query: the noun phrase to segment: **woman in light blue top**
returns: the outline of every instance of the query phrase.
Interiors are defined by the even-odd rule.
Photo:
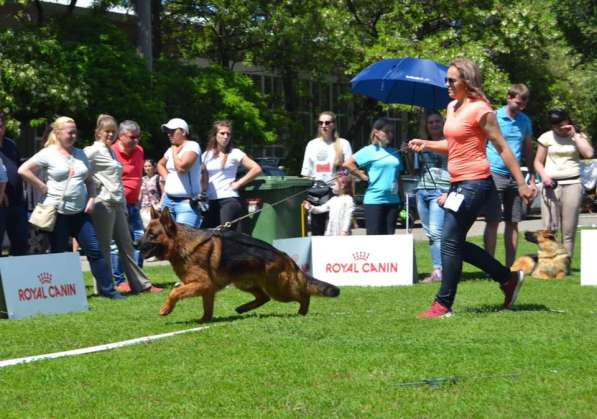
[[[369,182],[364,198],[364,209],[367,235],[383,235],[394,234],[396,223],[400,208],[402,188],[400,186],[400,174],[404,167],[398,150],[390,146],[394,137],[393,122],[386,118],[379,118],[373,125],[370,137],[371,144],[361,149],[345,162],[343,166],[362,180]],[[358,166],[366,171],[367,175],[363,170],[359,170]]]
[[[432,273],[420,282],[426,283],[433,282],[441,282],[442,270],[440,243],[444,218],[444,210],[438,201],[442,195],[448,191],[450,186],[450,178],[447,169],[447,156],[442,154],[430,152],[415,153],[414,159],[417,175],[416,194],[417,210],[423,227],[429,242],[433,267]],[[432,141],[444,140],[443,130],[444,120],[439,112],[433,110],[426,113],[422,129],[423,138]]]

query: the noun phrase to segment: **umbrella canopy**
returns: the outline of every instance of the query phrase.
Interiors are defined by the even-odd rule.
[[[412,58],[401,58],[399,59],[387,59],[374,63],[363,70],[351,80],[353,91],[369,96],[386,103],[398,103],[414,105],[432,109],[445,108],[450,101],[445,83],[447,67],[431,60]]]

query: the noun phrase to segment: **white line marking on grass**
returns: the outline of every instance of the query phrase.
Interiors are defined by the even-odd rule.
[[[200,327],[153,335],[116,342],[94,346],[72,350],[52,353],[25,357],[4,360],[0,361],[0,368],[43,360],[50,359],[54,359],[64,357],[73,356],[105,351],[152,341],[183,334],[201,331],[210,327],[209,325]]]

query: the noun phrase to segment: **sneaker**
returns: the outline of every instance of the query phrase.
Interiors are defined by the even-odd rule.
[[[153,285],[141,291],[144,292],[155,293],[159,293],[163,291],[164,291],[164,289],[156,286],[153,286]]]
[[[435,268],[429,276],[420,281],[422,283],[430,283],[441,282],[442,278],[442,273],[441,269],[440,269]]]
[[[500,286],[503,292],[505,297],[504,302],[504,308],[511,309],[516,300],[524,279],[524,271],[517,271],[515,272],[511,272],[511,278],[506,282]]]
[[[132,290],[129,285],[128,283],[124,282],[117,286],[116,285],[116,290],[121,293],[128,293],[132,292]]]
[[[454,314],[450,309],[437,301],[434,301],[429,309],[425,311],[418,314],[417,317],[418,319],[433,318],[445,318],[450,317]]]

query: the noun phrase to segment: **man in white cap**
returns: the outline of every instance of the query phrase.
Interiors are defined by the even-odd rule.
[[[188,124],[183,119],[173,118],[161,126],[162,130],[167,133],[171,146],[157,164],[157,170],[160,176],[166,179],[164,189],[164,195],[162,203],[163,208],[168,208],[175,222],[199,228],[202,220],[201,213],[199,206],[200,200],[207,201],[205,179],[202,183],[201,168],[201,150],[198,143],[189,139],[189,131]]]

